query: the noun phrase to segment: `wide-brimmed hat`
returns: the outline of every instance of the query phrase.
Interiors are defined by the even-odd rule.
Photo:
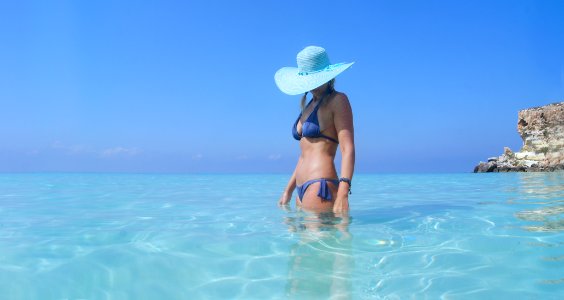
[[[298,95],[312,90],[331,80],[351,66],[355,62],[349,63],[345,63],[331,64],[325,49],[317,46],[308,46],[297,54],[297,63],[298,67],[285,67],[278,70],[275,74],[275,81],[279,89],[283,92],[290,95]]]

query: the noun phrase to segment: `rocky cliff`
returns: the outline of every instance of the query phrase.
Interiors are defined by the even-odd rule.
[[[504,152],[501,156],[489,158],[487,162],[481,162],[474,168],[474,172],[506,172],[547,171],[564,170],[564,102],[538,107],[532,108],[519,111],[517,129],[523,141],[523,148],[518,152],[514,152],[506,146]]]

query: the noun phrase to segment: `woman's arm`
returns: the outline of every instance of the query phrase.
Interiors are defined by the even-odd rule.
[[[335,99],[334,122],[338,137],[342,156],[340,177],[352,180],[354,171],[355,157],[354,134],[352,110],[348,99],[345,94],[339,94],[338,98]],[[340,182],[337,195],[333,209],[335,213],[349,210],[348,196],[350,187],[348,182]]]
[[[278,203],[280,205],[287,205],[290,201],[294,190],[296,186],[296,171],[300,163],[302,158],[300,157],[295,168],[293,173]]]

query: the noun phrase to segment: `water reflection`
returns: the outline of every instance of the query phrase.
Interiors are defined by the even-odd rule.
[[[298,211],[293,214],[284,218],[289,230],[297,235],[296,243],[290,246],[288,272],[286,288],[286,296],[291,299],[352,299],[352,292],[351,275],[354,265],[354,261],[351,248],[352,242],[352,236],[348,229],[351,220],[348,214],[336,215],[332,213],[317,213]]]
[[[561,242],[554,242],[554,238],[558,236],[564,229],[564,172],[557,172],[555,173],[527,173],[519,174],[518,197],[512,204],[517,204],[526,205],[528,209],[519,211],[515,213],[515,217],[521,222],[526,222],[521,228],[536,235],[537,242],[529,244],[534,252],[542,254],[536,264],[548,266],[549,270],[556,267],[561,264],[564,259],[561,248],[564,244]],[[537,282],[547,289],[561,288],[564,283],[564,278],[559,274],[548,271],[544,277]]]
[[[526,231],[547,232],[564,231],[564,172],[556,172],[554,173],[524,173],[519,175],[520,185],[520,198],[518,201],[524,204],[536,204],[541,205],[536,208],[518,212],[514,215],[520,220],[527,221],[538,222],[538,225],[522,226]]]

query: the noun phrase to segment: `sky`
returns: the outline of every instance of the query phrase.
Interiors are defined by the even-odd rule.
[[[308,44],[325,47],[332,63],[355,61],[354,65],[336,78],[336,89],[349,95],[354,117],[357,172],[471,172],[478,162],[501,154],[505,145],[517,152],[523,144],[516,130],[518,110],[564,101],[564,1],[218,1],[2,1],[0,5],[0,172],[83,172],[292,173],[299,156],[299,147],[290,130],[299,112],[300,96],[287,96],[277,89],[273,77],[278,68],[296,65],[296,54]]]

